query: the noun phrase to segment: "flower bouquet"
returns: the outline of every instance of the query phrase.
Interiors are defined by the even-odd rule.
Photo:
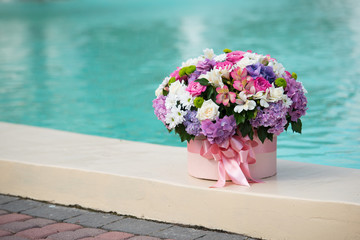
[[[210,160],[217,165],[218,181],[215,187],[224,186],[227,179],[231,180],[235,183],[249,186],[248,181],[260,182],[251,175],[249,165],[256,163],[258,159],[255,149],[260,146],[260,155],[275,146],[275,161],[276,159],[276,137],[290,126],[294,132],[301,133],[302,124],[300,118],[307,111],[307,100],[305,96],[306,91],[295,73],[290,74],[276,59],[249,51],[232,51],[226,48],[223,54],[215,55],[212,49],[204,49],[204,55],[186,61],[165,79],[155,91],[156,97],[153,101],[153,105],[157,118],[164,123],[169,132],[174,130],[180,137],[182,141],[188,141],[188,152],[194,153],[204,159]],[[196,168],[202,168],[199,164]]]

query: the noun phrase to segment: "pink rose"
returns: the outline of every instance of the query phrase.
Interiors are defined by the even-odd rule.
[[[242,59],[245,52],[241,51],[234,51],[227,54],[227,61],[229,61],[233,63],[235,63]]]
[[[206,90],[206,86],[201,85],[199,82],[191,82],[186,89],[192,96],[198,96],[203,92]]]
[[[272,86],[265,78],[261,77],[257,77],[254,82],[254,85],[257,92],[260,91],[264,91],[268,88]]]
[[[220,69],[230,69],[233,65],[233,63],[228,61],[223,61],[225,62],[217,62],[215,66],[215,68]]]

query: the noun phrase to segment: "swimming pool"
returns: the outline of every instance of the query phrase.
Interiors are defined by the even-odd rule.
[[[290,71],[296,72],[308,91],[309,108],[308,113],[303,119],[303,134],[283,133],[278,140],[278,157],[284,159],[360,169],[360,67],[360,29],[358,25],[360,18],[360,2],[353,0],[344,2],[319,0],[270,2],[263,0],[254,2],[229,0],[219,1],[146,1],[142,0],[102,1],[89,0],[57,1],[22,1],[0,1],[0,121],[12,122],[116,138],[185,147],[174,134],[169,134],[153,114],[152,103],[154,91],[163,78],[184,60],[201,54],[203,48],[213,48],[219,55],[223,48],[247,50],[251,49],[258,53],[269,54],[276,58]]]

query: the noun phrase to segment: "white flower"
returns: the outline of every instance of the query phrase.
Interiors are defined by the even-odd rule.
[[[285,94],[284,94],[282,99],[283,103],[287,109],[288,108],[293,104],[291,103],[293,103],[291,99]]]
[[[269,107],[269,105],[266,99],[261,99],[260,101],[260,105],[265,108]]]
[[[227,55],[224,53],[219,55],[218,55],[214,57],[214,60],[218,62],[224,62],[226,59]]]
[[[213,49],[211,49],[205,48],[207,49],[203,50],[205,58],[207,58],[211,60],[212,60],[215,56]]]
[[[184,117],[186,115],[186,111],[184,111],[176,107],[172,107],[171,110],[166,116],[165,122],[170,125],[167,127],[170,129],[176,128],[175,127],[179,124],[180,124],[185,120]]]
[[[223,81],[222,80],[222,74],[221,70],[217,69],[212,69],[211,71],[206,73],[199,76],[199,79],[203,78],[207,79],[210,83],[216,87],[223,87],[224,85]]]
[[[267,99],[271,102],[276,102],[283,99],[284,93],[284,89],[281,87],[275,88],[274,85],[272,87],[268,88],[269,90],[268,98]]]
[[[266,57],[260,54],[247,52],[242,55],[247,58],[252,61],[254,61],[254,63],[258,62],[262,62],[262,60]]]
[[[185,91],[185,93],[181,95],[180,96],[180,102],[183,107],[187,110],[190,110],[191,107],[195,105],[193,104],[194,98],[189,92]]]
[[[230,79],[230,72],[232,71],[232,67],[229,65],[225,66],[227,67],[221,68],[219,70],[219,74],[220,72],[221,76],[227,79]]]
[[[248,66],[256,63],[257,61],[253,59],[248,58],[250,57],[245,57],[245,55],[243,58],[236,63],[233,67],[234,69],[238,67],[242,68],[242,69],[247,67],[245,66]]]
[[[201,121],[208,119],[213,120],[215,120],[219,115],[219,110],[218,112],[219,106],[210,99],[210,100],[205,101],[202,105],[200,109],[198,109],[197,115],[196,117]]]
[[[176,95],[168,94],[165,101],[165,105],[166,109],[170,109],[174,106],[176,106],[178,99]]]
[[[234,112],[241,113],[244,109],[245,111],[252,110],[256,107],[256,102],[252,100],[247,99],[247,97],[245,93],[244,92],[240,92],[239,94],[239,98],[236,99],[236,102],[237,106],[235,106],[234,111]]]
[[[258,99],[260,100],[260,104],[261,106],[266,108],[270,106],[269,105],[267,101],[267,99],[268,91],[264,92],[265,91],[260,91],[255,94],[253,96],[254,99]]]
[[[170,79],[170,77],[166,77],[156,90],[155,93],[156,96],[158,97],[158,96],[162,95],[162,92],[165,87],[168,83]]]
[[[169,95],[180,95],[184,94],[186,90],[186,87],[183,82],[182,84],[180,81],[176,81],[172,83],[171,83],[169,87]]]
[[[284,74],[285,70],[285,69],[282,64],[277,62],[278,61],[273,60],[269,61],[268,67],[269,66],[270,66],[274,69],[273,70],[277,76],[282,76]]]
[[[196,58],[191,58],[189,59],[185,62],[183,62],[181,68],[186,67],[193,65],[194,65],[196,66],[201,59],[202,61],[202,58],[200,57]]]

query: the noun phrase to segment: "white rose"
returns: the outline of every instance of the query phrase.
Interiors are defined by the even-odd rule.
[[[219,110],[218,112],[219,106],[210,99],[204,102],[199,110],[198,109],[197,115],[196,117],[201,121],[202,121],[207,119],[214,120],[219,116]]]
[[[282,87],[274,88],[276,87],[272,87],[268,89],[270,90],[269,93],[269,97],[268,99],[273,102],[275,102],[279,100],[282,100],[283,98],[284,89]]]

